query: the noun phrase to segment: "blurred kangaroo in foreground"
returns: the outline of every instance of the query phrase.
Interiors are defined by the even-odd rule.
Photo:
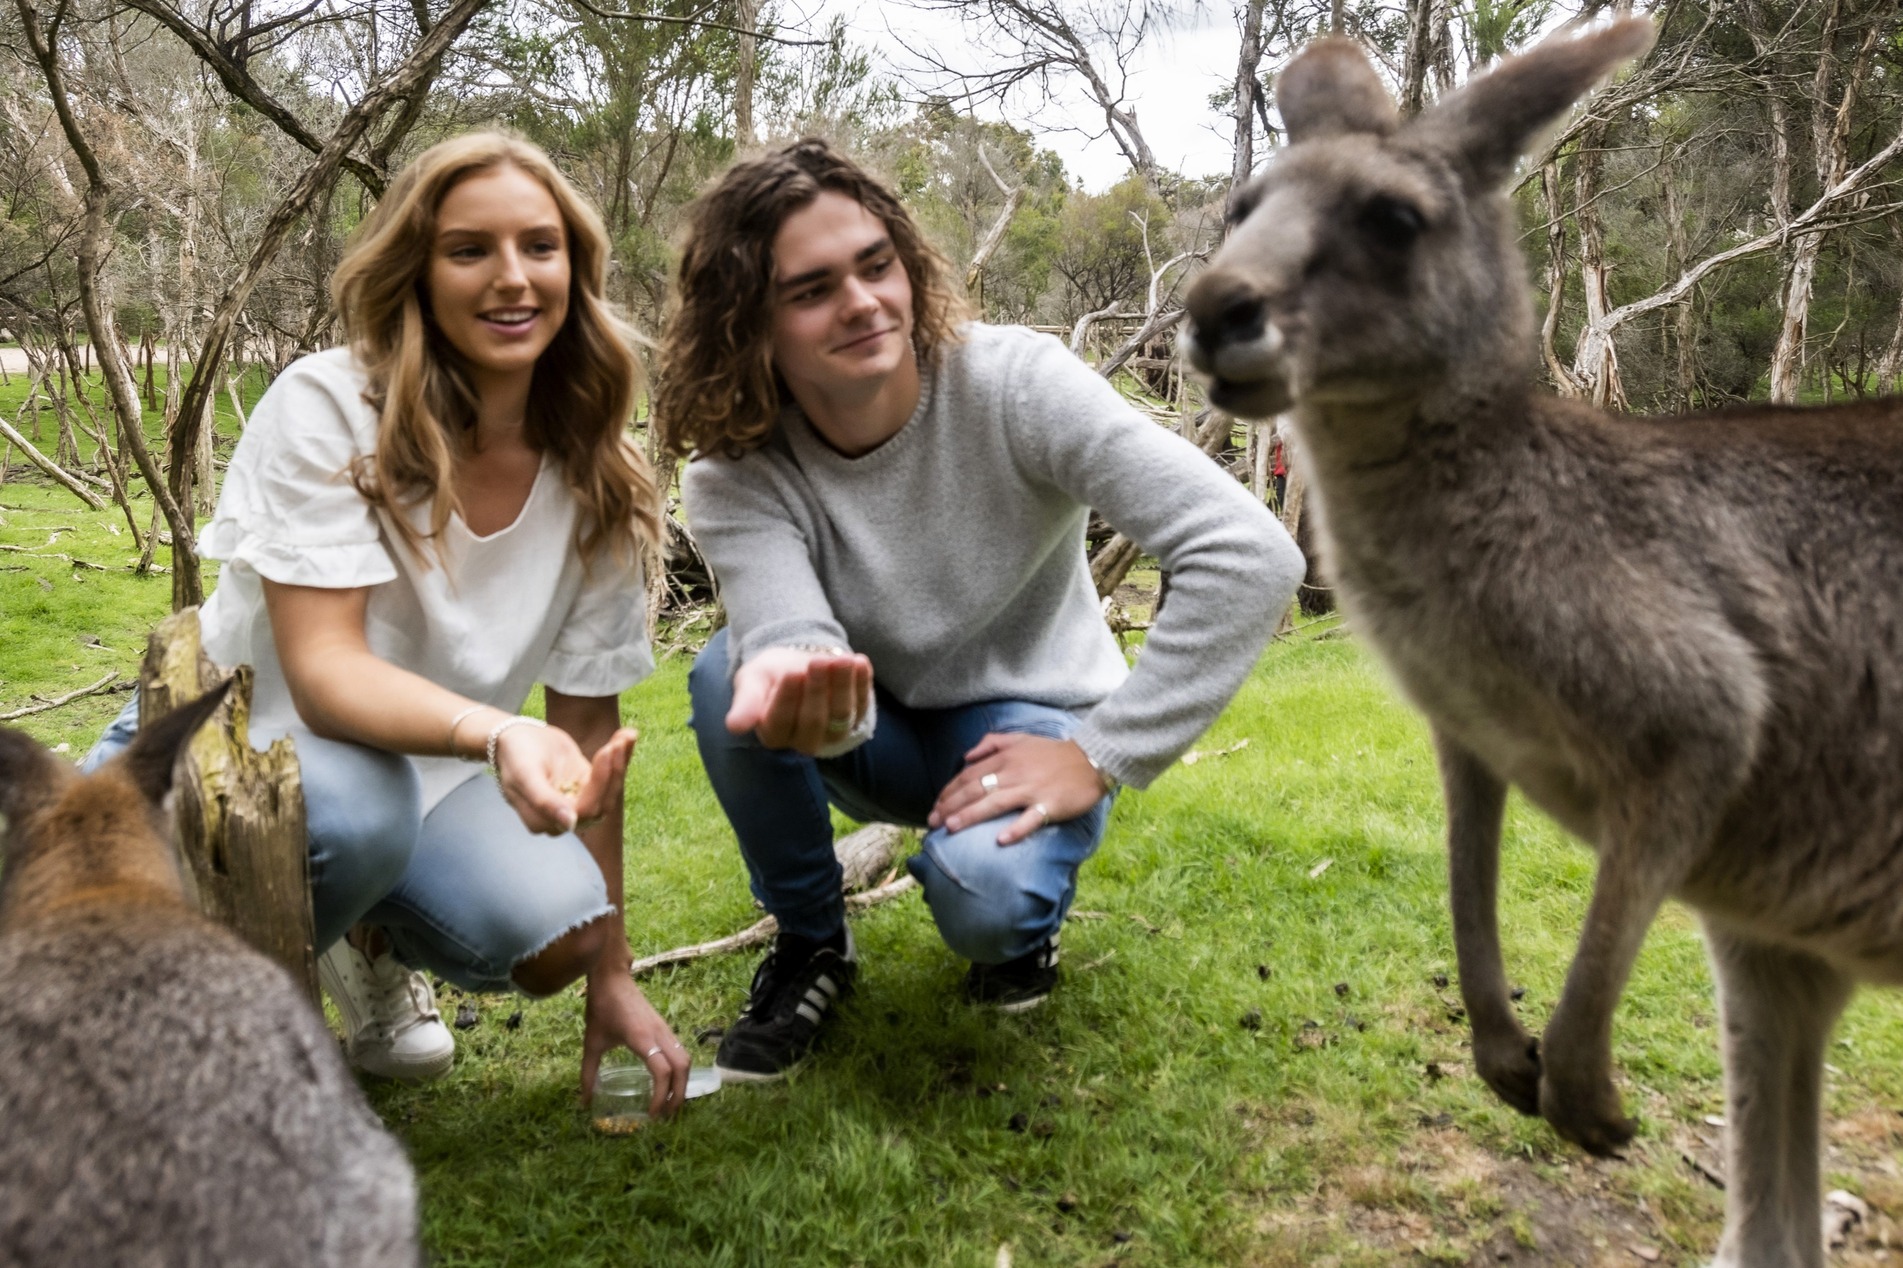
[[[418,1262],[414,1176],[401,1148],[370,1111],[326,1027],[287,972],[188,906],[161,804],[183,745],[221,702],[222,688],[144,727],[124,757],[85,777],[20,733],[0,727],[0,815],[6,819],[0,890],[0,1266],[279,1266],[412,1265]]]
[[[1503,186],[1523,149],[1604,74],[1650,47],[1649,23],[1625,19],[1579,37],[1550,39],[1403,123],[1361,52],[1341,39],[1314,43],[1282,73],[1278,99],[1292,144],[1235,196],[1232,234],[1190,294],[1191,360],[1212,379],[1212,401],[1246,417],[1291,409],[1317,500],[1322,557],[1352,622],[1431,722],[1447,798],[1454,933],[1479,1074],[1508,1102],[1595,1153],[1610,1154],[1633,1135],[1611,1080],[1610,1020],[1648,926],[1668,895],[1701,912],[1720,992],[1728,1098],[1726,1265],[1820,1265],[1820,1088],[1825,1042],[1857,979],[1903,979],[1903,409],[1896,400],[1813,410],[1761,407],[1661,420],[1617,416],[1534,391],[1535,321]],[[1503,800],[1514,784],[1600,856],[1579,947],[1541,1045],[1512,1013],[1497,937],[1496,889]]]

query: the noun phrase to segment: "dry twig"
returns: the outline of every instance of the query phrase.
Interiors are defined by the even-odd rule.
[[[64,695],[0,714],[0,721],[8,721],[52,710],[78,699],[105,691],[119,676],[118,670],[112,670],[92,684]]]

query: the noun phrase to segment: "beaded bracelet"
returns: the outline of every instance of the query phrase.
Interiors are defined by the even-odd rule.
[[[493,770],[497,770],[497,753],[498,741],[504,732],[514,726],[527,725],[545,729],[547,724],[541,719],[520,715],[516,715],[505,719],[492,728],[488,734],[485,747],[487,766]]]

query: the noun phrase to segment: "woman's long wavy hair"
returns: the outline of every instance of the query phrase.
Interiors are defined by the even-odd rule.
[[[926,239],[899,200],[872,176],[823,140],[807,138],[777,151],[736,164],[692,207],[670,313],[661,344],[652,416],[669,451],[683,458],[712,453],[737,458],[768,440],[788,393],[774,366],[770,344],[774,266],[772,244],[786,218],[829,189],[852,198],[884,223],[913,288],[914,347],[923,364],[931,364],[941,348],[958,340],[958,326],[972,315],[967,300],[953,285],[951,266]]]
[[[332,291],[353,353],[368,374],[367,400],[380,412],[376,452],[358,460],[350,475],[364,498],[385,510],[413,552],[439,541],[452,513],[461,511],[453,480],[455,463],[472,444],[478,399],[463,359],[431,318],[427,284],[441,202],[457,183],[476,174],[511,165],[542,183],[561,212],[572,274],[566,321],[535,364],[525,420],[525,440],[540,452],[554,455],[581,510],[575,544],[586,562],[604,549],[629,562],[660,540],[659,500],[652,469],[627,432],[642,377],[631,332],[604,298],[609,239],[598,213],[538,147],[505,133],[485,130],[433,145],[408,164],[353,236],[331,280]],[[403,510],[427,501],[429,531],[420,533]]]

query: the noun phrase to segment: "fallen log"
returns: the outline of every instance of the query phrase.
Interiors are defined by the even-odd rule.
[[[842,868],[848,911],[861,910],[878,905],[916,888],[917,883],[910,875],[889,879],[904,832],[894,825],[873,823],[837,840],[834,847]],[[778,930],[777,920],[769,915],[743,930],[711,941],[680,947],[633,961],[630,974],[637,979],[665,967],[761,945],[771,940]]]

